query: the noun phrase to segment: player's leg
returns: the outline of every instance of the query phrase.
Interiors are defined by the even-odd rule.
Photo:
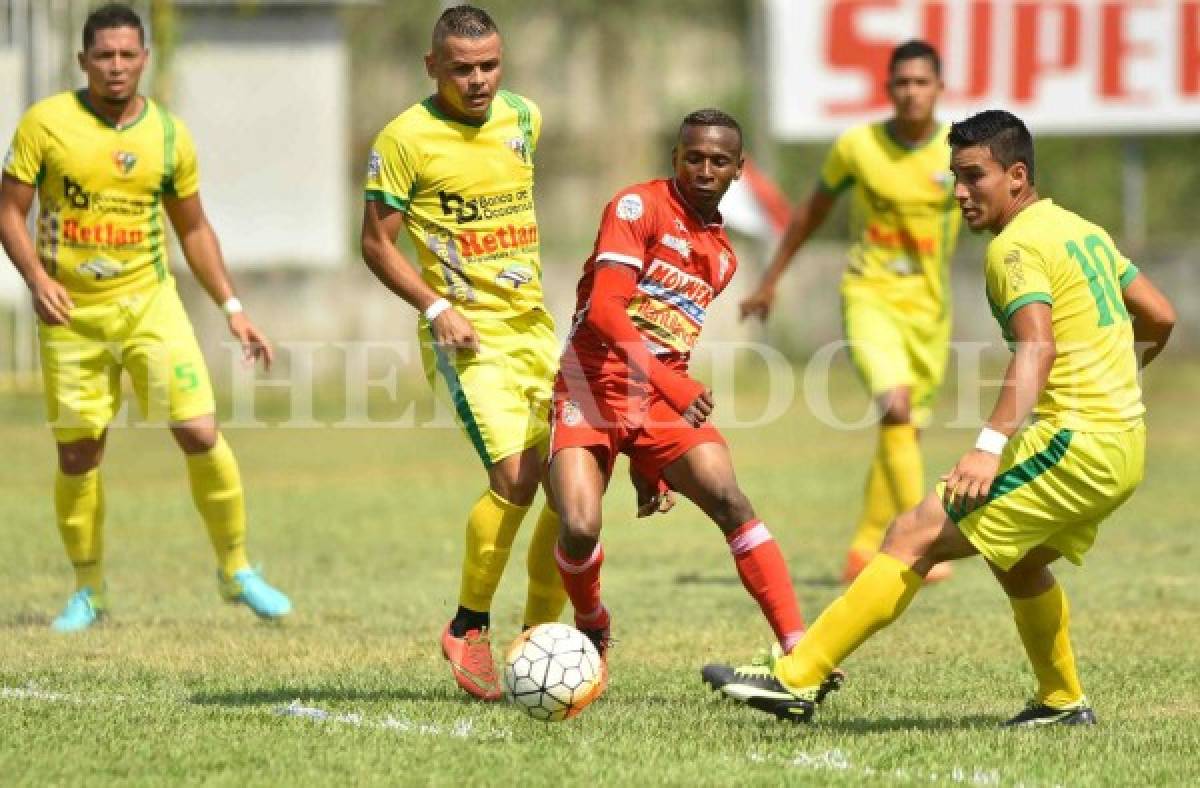
[[[249,563],[246,553],[246,520],[244,491],[236,456],[217,427],[213,392],[208,370],[191,325],[173,284],[166,283],[154,290],[131,318],[132,328],[123,342],[123,361],[146,419],[166,422],[175,441],[184,454],[192,499],[203,521],[217,561],[218,592],[229,602],[245,604],[261,618],[276,619],[290,612],[291,604],[287,596],[267,583]]]
[[[768,528],[756,515],[752,506],[737,482],[730,453],[724,442],[706,442],[694,446],[662,469],[661,473],[671,487],[692,501],[718,525],[725,537],[744,588],[758,604],[785,653],[791,650],[803,635],[804,623],[784,557]]]
[[[1056,549],[1043,546],[1032,550],[1007,571],[989,561],[989,566],[1009,598],[1018,632],[1038,682],[1035,698],[1023,711],[1009,720],[1007,725],[1078,724],[1095,724],[1095,715],[1087,703],[1078,675],[1069,633],[1069,608],[1065,593],[1048,566],[1062,556]]]
[[[600,574],[605,554],[599,540],[602,523],[602,500],[611,466],[604,449],[593,446],[569,446],[556,450],[550,462],[547,474],[547,488],[562,523],[555,554],[564,589],[574,608],[576,626],[586,632],[608,632],[612,619],[601,599]]]
[[[53,622],[53,629],[64,632],[83,630],[100,619],[107,607],[104,576],[104,539],[105,498],[100,468],[107,436],[107,426],[120,408],[119,351],[105,341],[111,321],[110,310],[103,306],[75,309],[70,326],[39,326],[39,341],[48,419],[56,442],[58,459],[53,490],[57,528],[75,573],[75,589],[62,612]]]

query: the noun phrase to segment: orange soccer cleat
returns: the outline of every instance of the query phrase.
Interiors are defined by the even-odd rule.
[[[502,690],[498,679],[490,646],[490,636],[487,628],[468,630],[462,638],[454,636],[448,623],[442,635],[441,641],[443,654],[450,664],[455,681],[468,694],[485,701],[499,701],[502,696]]]

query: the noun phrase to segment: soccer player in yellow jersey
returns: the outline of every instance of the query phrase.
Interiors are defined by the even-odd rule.
[[[949,136],[957,202],[970,229],[994,233],[985,261],[986,296],[1012,352],[1000,395],[976,443],[918,506],[895,519],[882,548],[843,595],[827,608],[792,651],[768,668],[732,669],[709,665],[727,678],[724,691],[758,709],[797,721],[812,717],[817,689],[830,671],[874,633],[901,615],[921,586],[924,574],[936,563],[981,554],[1009,598],[1020,637],[1037,679],[1036,698],[1007,725],[1094,724],[1096,719],[1080,685],[1069,637],[1068,601],[1048,566],[1063,556],[1077,565],[1092,545],[1100,523],[1131,496],[1144,475],[1145,432],[1138,370],[1163,350],[1176,318],[1165,296],[1119,252],[1104,229],[1039,196],[1034,185],[1033,141],[1022,121],[1006,111],[990,110],[953,125]]]
[[[853,361],[878,408],[881,421],[877,448],[869,471],[862,513],[847,558],[842,582],[850,582],[880,546],[885,528],[895,515],[917,505],[924,493],[924,472],[917,431],[927,425],[946,362],[951,325],[948,268],[960,222],[950,190],[949,151],[945,143],[948,128],[933,116],[942,87],[940,58],[935,49],[921,41],[911,41],[894,48],[890,58],[887,87],[895,111],[889,120],[851,128],[838,139],[827,156],[816,190],[796,211],[757,290],[741,304],[742,316],[767,317],[774,301],[778,282],[799,248],[824,222],[839,193],[851,191],[853,245],[841,287],[844,330]],[[929,579],[944,578],[949,567],[938,567]]]
[[[434,26],[426,70],[436,82],[436,94],[400,113],[376,138],[368,165],[362,243],[363,256],[374,274],[391,290],[417,309],[424,367],[433,386],[439,379],[454,405],[459,422],[487,471],[488,486],[469,512],[457,612],[442,634],[442,648],[458,684],[469,694],[488,701],[502,697],[489,642],[491,604],[518,529],[533,502],[541,477],[549,433],[549,404],[558,351],[553,322],[543,304],[538,226],[533,203],[533,159],[541,128],[541,114],[530,100],[499,88],[502,69],[501,37],[491,17],[481,9],[461,4],[445,11]],[[528,554],[529,585],[523,623],[528,626],[558,619],[566,602],[553,554],[560,524],[554,511],[546,506],[539,517]],[[417,251],[419,275],[393,244],[403,226]]]
[[[207,291],[229,316],[229,327],[249,358],[271,363],[271,346],[242,310],[225,269],[217,240],[199,197],[196,155],[186,126],[157,103],[138,94],[138,83],[148,57],[141,20],[127,5],[110,4],[93,11],[85,22],[79,63],[87,78],[87,88],[58,94],[34,105],[22,118],[5,161],[0,196],[0,241],[30,289],[38,319],[46,401],[59,456],[54,495],[59,532],[75,569],[76,591],[52,626],[58,631],[76,631],[92,625],[106,609],[103,557],[104,492],[99,469],[109,424],[121,407],[120,373],[127,370],[145,417],[166,422],[185,456],[193,499],[205,524],[218,559],[218,589],[227,600],[247,604],[257,615],[273,619],[289,613],[291,602],[250,567],[245,551],[245,512],[238,466],[215,421],[213,396],[205,364],[166,263],[164,212],[173,225],[189,265]],[[25,222],[35,193],[39,199],[37,240],[31,239]]]

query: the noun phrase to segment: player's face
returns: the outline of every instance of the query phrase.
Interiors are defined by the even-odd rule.
[[[897,119],[905,123],[918,124],[925,123],[932,119],[937,101],[941,93],[943,84],[934,69],[933,63],[926,56],[899,61],[890,74],[887,87]]]
[[[80,66],[87,76],[90,93],[104,101],[124,103],[136,95],[140,79],[148,58],[148,51],[144,46],[136,29],[127,26],[97,30],[93,44],[78,55]]]
[[[740,136],[735,129],[722,126],[688,126],[683,129],[680,139],[673,152],[676,181],[685,200],[703,216],[709,217],[715,213],[723,196],[733,181],[740,176],[743,163]]]
[[[985,146],[973,146],[953,149],[951,169],[955,177],[954,194],[964,220],[973,232],[1000,228],[1010,214],[1014,203],[1025,187],[1027,180],[1024,164],[1017,162],[1007,169],[993,157],[989,148]]]
[[[427,73],[436,81],[439,98],[448,109],[467,120],[483,120],[499,87],[502,73],[502,46],[499,34],[493,33],[479,38],[447,37],[426,59]]]

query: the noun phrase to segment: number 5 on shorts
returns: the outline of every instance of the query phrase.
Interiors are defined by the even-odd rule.
[[[182,392],[190,392],[196,389],[199,384],[199,378],[194,367],[194,363],[189,362],[174,365],[174,376]]]

